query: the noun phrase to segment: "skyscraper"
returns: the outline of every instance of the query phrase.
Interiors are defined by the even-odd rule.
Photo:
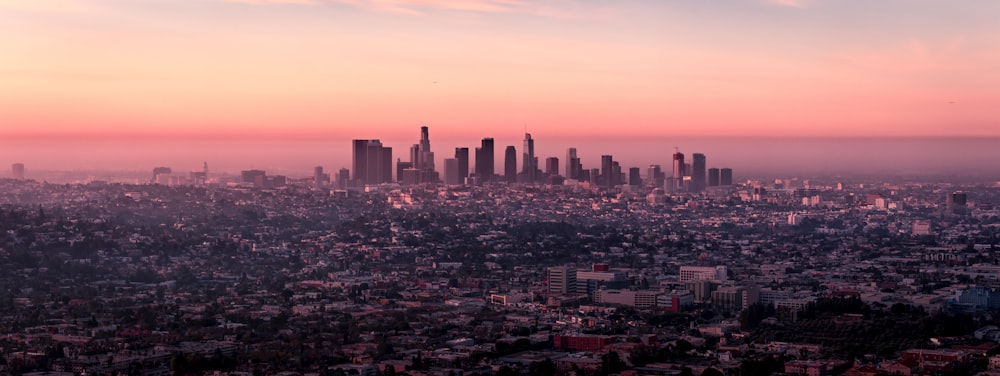
[[[353,168],[354,179],[358,184],[365,185],[371,185],[390,182],[392,178],[392,148],[384,147],[378,139],[372,140],[353,140]]]
[[[534,141],[529,133],[525,133],[522,165],[523,167],[522,172],[524,182],[533,183],[537,180],[538,162],[534,152]]]
[[[367,180],[366,171],[367,173],[367,146],[370,140],[358,139],[352,140],[352,167],[351,171],[353,175],[352,179],[362,184],[364,184]]]
[[[435,169],[434,153],[431,150],[429,138],[429,130],[427,126],[421,126],[421,137],[419,143],[412,145],[410,149],[410,162],[403,166],[401,161],[397,162],[397,171],[405,171],[411,168],[417,171],[414,173],[407,172],[407,174],[416,174],[406,181],[412,184],[435,182],[439,180],[439,176]],[[403,176],[397,172],[397,180],[404,181]]]
[[[684,154],[677,151],[673,156],[673,172],[672,176],[674,187],[672,187],[676,190],[680,188],[683,181],[683,177],[685,176],[685,169]]]
[[[558,175],[559,171],[559,159],[556,157],[550,157],[546,159],[546,168],[545,173],[549,175]]]
[[[712,187],[720,185],[720,170],[717,168],[709,168],[708,171],[708,186]]]
[[[640,168],[638,167],[631,167],[629,170],[629,185],[634,186],[641,186],[642,182]]]
[[[706,158],[704,154],[700,153],[694,153],[693,156],[691,178],[693,192],[699,192],[705,189],[706,182]]]
[[[720,171],[720,185],[724,186],[733,185],[733,170],[730,168],[721,168]]]
[[[456,185],[461,184],[459,162],[458,158],[445,158],[444,161],[444,177],[445,184],[452,185]]]
[[[465,147],[457,147],[455,150],[455,159],[457,159],[458,163],[459,184],[464,184],[465,180],[469,174],[469,148]]]
[[[494,161],[495,157],[494,150],[494,138],[484,138],[481,143],[481,147],[476,149],[476,176],[479,181],[485,183],[492,182],[495,174],[495,165]]]
[[[515,147],[511,145],[506,147],[505,152],[504,177],[505,181],[509,183],[513,183],[517,181],[517,168],[516,151]]]
[[[602,155],[601,159],[602,163],[601,174],[602,178],[601,185],[606,188],[614,186],[617,179],[613,166],[613,157],[610,155]]]
[[[19,180],[23,180],[25,177],[25,168],[24,164],[20,163],[14,163],[12,166],[12,174],[13,178]],[[155,178],[154,176],[154,180],[155,182]]]
[[[647,172],[647,184],[651,184],[655,187],[663,187],[665,176],[662,170],[660,165],[653,164],[648,167]]]
[[[576,148],[567,148],[567,155],[565,161],[565,177],[568,179],[579,179],[579,170],[576,169],[576,165],[579,161]]]

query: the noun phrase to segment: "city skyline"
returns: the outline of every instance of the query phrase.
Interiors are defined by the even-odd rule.
[[[659,2],[469,1],[186,0],[182,1],[60,0],[49,1],[2,0],[0,18],[10,31],[0,38],[0,117],[3,142],[106,139],[151,143],[166,140],[261,140],[354,139],[377,129],[387,139],[405,138],[414,123],[433,125],[439,132],[469,138],[526,124],[535,138],[580,137],[795,137],[1000,136],[994,110],[1000,78],[992,68],[1000,64],[1000,28],[990,16],[1000,12],[1000,4],[986,1],[963,2],[961,6],[937,1],[740,0],[722,3],[694,1]]]

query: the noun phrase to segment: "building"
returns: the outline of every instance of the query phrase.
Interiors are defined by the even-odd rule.
[[[675,192],[683,189],[682,183],[684,178],[686,174],[684,158],[684,154],[679,152],[673,153],[673,171],[672,176],[674,187],[672,187]]]
[[[707,185],[710,187],[720,186],[720,170],[717,168],[709,168],[708,171],[708,180]]]
[[[650,184],[654,187],[662,188],[665,180],[665,176],[662,170],[660,165],[652,164],[647,168],[647,179],[646,183]]]
[[[374,185],[384,183],[392,182],[392,149],[388,147],[384,147],[378,139],[371,140],[353,140],[353,180],[362,185]]]
[[[448,158],[444,160],[444,166],[445,184],[452,185],[457,185],[462,184],[461,174],[460,173],[459,160],[455,158]]]
[[[509,183],[513,183],[517,181],[517,167],[516,150],[514,146],[507,146],[505,150],[504,167],[504,180]]]
[[[721,168],[720,171],[720,180],[719,185],[728,186],[733,184],[733,170],[730,168]]]
[[[410,151],[410,162],[408,167],[397,166],[397,179],[404,180],[398,175],[398,171],[408,168],[415,168],[419,173],[417,179],[417,183],[434,183],[440,180],[435,168],[434,154],[431,150],[429,135],[429,128],[426,126],[421,126],[421,137],[419,143],[411,146]],[[413,179],[404,179],[408,181]]]
[[[712,292],[712,296],[711,300],[713,307],[722,311],[738,311],[744,309],[744,288],[733,286],[725,286],[719,288]]]
[[[658,291],[646,290],[618,290],[602,289],[593,292],[593,299],[595,303],[604,304],[614,304],[627,306],[641,309],[657,307],[657,301]]]
[[[691,183],[693,192],[701,192],[706,186],[706,158],[704,154],[700,153],[694,153],[692,156],[692,160]]]
[[[615,175],[613,165],[613,157],[610,155],[602,155],[601,160],[601,165],[602,167],[600,171],[601,177],[601,186],[606,188],[610,188],[616,185],[617,176]]]
[[[12,178],[19,180],[23,180],[25,177],[25,167],[23,163],[14,163],[12,166]],[[155,182],[155,176],[154,177]]]
[[[657,296],[657,308],[670,312],[680,312],[693,305],[694,303],[694,294],[690,292],[682,292],[674,291],[669,293],[663,294]]]
[[[576,292],[583,293],[593,296],[594,292],[601,289],[622,289],[626,287],[628,282],[625,273],[605,270],[598,270],[596,267],[589,271],[585,270],[576,271]]]
[[[469,148],[465,147],[456,147],[455,152],[455,158],[458,162],[458,171],[460,182],[459,184],[464,184],[466,179],[469,175]]]
[[[965,213],[966,209],[967,201],[967,193],[960,191],[947,194],[946,207],[948,214],[961,214]]]
[[[324,187],[329,184],[330,178],[329,174],[324,173],[322,166],[315,166],[314,169],[314,175],[313,173],[314,181],[314,185],[316,188],[320,188]]]
[[[495,173],[494,167],[495,169],[494,138],[484,138],[481,142],[481,147],[476,148],[476,177],[479,182],[484,183],[488,183],[493,181]]]
[[[639,167],[633,167],[629,169],[629,176],[628,181],[630,186],[636,186],[634,187],[642,186],[641,172]]]
[[[576,271],[566,266],[560,266],[558,267],[552,267],[548,268],[548,290],[549,294],[562,295],[576,293],[577,284],[576,277]]]
[[[723,281],[728,280],[728,269],[724,266],[681,266],[679,273],[679,282],[683,283],[686,282],[702,280],[717,281]]]
[[[529,133],[525,133],[522,165],[522,180],[527,183],[535,183],[538,179],[538,170],[539,172],[538,160],[534,152],[534,141]]]
[[[158,183],[160,180],[160,176],[162,175],[166,176],[172,174],[172,169],[169,167],[155,167],[152,171],[151,183]]]
[[[583,168],[580,166],[580,160],[577,155],[577,149],[572,147],[567,149],[567,154],[565,162],[565,177],[569,179],[580,180],[580,172]]]
[[[350,181],[350,170],[346,168],[341,168],[338,172],[336,180],[338,189],[347,189]]]
[[[550,157],[546,159],[545,167],[546,165],[545,174],[548,175],[559,175],[559,159],[556,157]]]
[[[553,336],[553,344],[555,349],[562,350],[589,352],[597,352],[610,345],[615,342],[615,337],[602,335],[597,335],[577,334],[575,335],[557,335]]]

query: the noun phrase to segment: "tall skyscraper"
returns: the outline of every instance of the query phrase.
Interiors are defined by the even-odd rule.
[[[641,171],[639,167],[631,167],[629,170],[629,185],[634,186],[642,186]]]
[[[730,168],[721,168],[720,171],[720,185],[724,186],[733,185],[733,170]]]
[[[367,180],[367,168],[368,144],[370,140],[360,139],[356,139],[352,141],[352,179],[363,185]]]
[[[397,181],[404,181],[403,176],[398,171],[405,171],[412,168],[417,172],[406,172],[406,174],[415,176],[408,176],[407,182],[411,184],[438,182],[439,176],[435,169],[435,165],[434,154],[431,150],[429,136],[429,130],[427,126],[421,126],[421,137],[419,143],[412,145],[410,149],[410,161],[405,165],[401,165],[401,161],[397,162]]]
[[[494,138],[484,138],[481,143],[481,147],[476,149],[476,176],[479,181],[483,183],[492,182],[495,174],[495,167]]]
[[[459,162],[458,158],[445,158],[444,161],[444,177],[445,184],[452,185],[457,185],[461,184]]]
[[[647,172],[647,184],[651,184],[655,187],[663,188],[665,176],[662,170],[660,165],[653,164],[648,167]]]
[[[579,170],[575,169],[579,161],[576,148],[567,148],[567,155],[565,161],[565,179],[579,179]]]
[[[720,170],[717,168],[708,168],[708,186],[712,187],[720,185]]]
[[[321,188],[325,186],[329,183],[329,175],[325,174],[322,166],[315,166],[314,169],[314,186],[317,188]]]
[[[346,168],[341,168],[338,172],[336,176],[337,189],[344,189],[348,188],[350,180],[350,170]]]
[[[522,165],[523,167],[522,173],[524,182],[533,183],[537,181],[538,163],[537,157],[535,157],[534,150],[534,141],[529,133],[525,133]]]
[[[681,186],[685,175],[685,169],[684,154],[677,151],[673,156],[673,171],[672,178],[674,186],[674,191],[678,190]]]
[[[606,188],[614,186],[617,179],[613,166],[613,157],[610,155],[602,155],[601,159],[602,163],[601,174],[602,178],[601,185]]]
[[[392,149],[388,147],[384,147],[378,139],[371,140],[353,140],[353,168],[354,180],[363,185],[371,185],[390,182],[392,178]]]
[[[12,174],[13,178],[19,180],[23,180],[25,177],[25,167],[23,163],[14,163],[12,166]],[[154,182],[155,180],[155,175],[154,177]]]
[[[517,181],[517,169],[516,150],[514,146],[507,146],[505,150],[504,169],[504,177],[505,181],[509,183],[513,183]]]
[[[694,153],[692,157],[692,170],[691,174],[692,192],[698,192],[704,190],[706,183],[706,158],[704,154],[700,153]]]
[[[546,159],[546,168],[545,173],[548,175],[559,175],[559,159],[556,157],[550,157]]]
[[[465,147],[457,147],[455,150],[455,158],[458,162],[458,171],[460,184],[464,184],[465,180],[469,174],[469,148]]]

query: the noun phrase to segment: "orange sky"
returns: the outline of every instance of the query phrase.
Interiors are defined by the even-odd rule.
[[[525,125],[538,137],[799,136],[1000,136],[1000,1],[867,0],[598,1],[528,0],[0,0],[0,137],[36,139],[94,137],[320,138],[411,138],[417,126],[432,125],[436,136],[475,139],[502,130],[520,131]]]

